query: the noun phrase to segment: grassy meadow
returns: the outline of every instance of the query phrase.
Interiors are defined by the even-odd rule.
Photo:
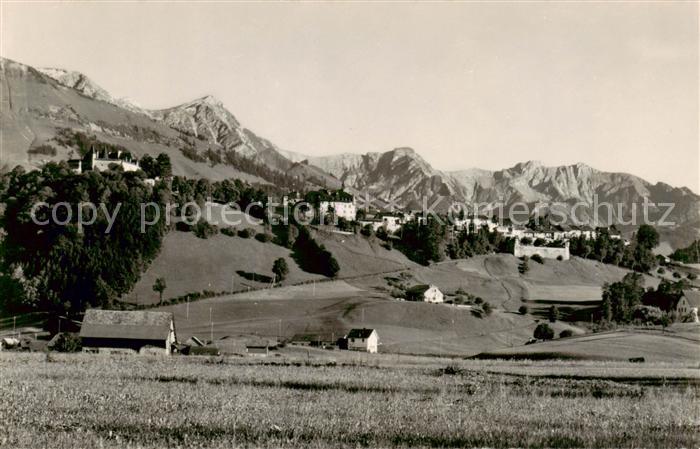
[[[643,366],[619,362],[539,362],[471,361],[389,355],[354,354],[344,357],[319,355],[311,358],[288,355],[263,359],[242,358],[152,357],[87,355],[0,354],[0,446],[18,448],[127,447],[483,447],[697,447],[700,443],[698,432],[700,375],[697,364],[647,364]]]

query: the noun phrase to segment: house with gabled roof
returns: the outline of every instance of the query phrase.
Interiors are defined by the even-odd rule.
[[[164,354],[171,354],[173,346],[176,342],[176,334],[173,314],[169,312],[143,311],[128,311],[89,309],[85,313],[80,332],[83,349],[88,352],[110,352],[115,350],[120,351],[142,353],[152,348],[161,348]]]
[[[376,329],[360,328],[356,328],[351,330],[346,337],[347,342],[347,346],[349,350],[365,351],[371,353],[378,353],[379,338]]]
[[[698,311],[700,311],[700,291],[696,290],[691,290],[683,290],[682,295],[678,302],[676,304],[676,312],[681,316],[691,315],[696,323],[699,321],[698,316]]]
[[[410,301],[421,301],[431,303],[444,303],[444,295],[437,286],[433,285],[420,284],[409,288],[406,292],[406,299]]]

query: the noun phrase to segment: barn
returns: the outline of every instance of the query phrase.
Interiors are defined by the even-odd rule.
[[[176,335],[173,314],[169,312],[139,311],[125,311],[89,309],[85,314],[80,332],[80,336],[84,350],[90,352],[102,352],[121,351],[142,353],[162,349],[164,354],[170,354],[176,341]]]

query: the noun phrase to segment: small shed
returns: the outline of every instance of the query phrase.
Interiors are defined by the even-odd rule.
[[[110,352],[114,351],[125,352],[139,352],[148,347],[162,348],[165,354],[171,354],[173,345],[176,341],[176,335],[173,314],[169,312],[141,311],[124,311],[93,309],[88,309],[85,314],[80,332],[80,336],[84,350],[90,352]]]
[[[265,356],[269,355],[269,347],[265,344],[261,345],[246,345],[246,353],[251,356]]]
[[[347,342],[347,348],[350,350],[354,350],[365,351],[371,353],[378,353],[379,338],[376,329],[360,328],[355,329],[351,329],[346,338]]]
[[[250,356],[268,356],[271,348],[272,350],[276,345],[276,344],[265,338],[250,337],[245,339],[245,344],[246,354]]]

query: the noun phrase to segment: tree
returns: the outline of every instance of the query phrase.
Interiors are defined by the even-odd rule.
[[[493,310],[493,309],[490,303],[486,302],[484,302],[481,307],[485,315],[488,316],[492,314]]]
[[[203,218],[199,218],[201,219],[192,227],[192,231],[197,237],[202,239],[206,239],[218,233],[218,227],[210,223]]]
[[[535,328],[533,335],[535,339],[542,340],[550,340],[554,338],[554,331],[549,325],[545,323],[541,323]]]
[[[289,271],[288,266],[284,258],[279,258],[274,261],[272,271],[275,275],[277,281],[281,281],[285,279]]]
[[[169,156],[165,153],[161,153],[156,157],[155,163],[157,167],[158,175],[162,178],[172,177],[172,167],[171,162]]]
[[[299,265],[303,270],[308,272],[322,274],[329,277],[335,277],[338,273],[340,269],[339,264],[330,251],[328,251],[324,245],[317,243],[306,226],[299,226],[299,234],[293,245],[293,256]]]
[[[81,350],[81,339],[77,334],[73,333],[60,333],[54,343],[52,350],[59,352],[77,352]]]
[[[529,308],[525,305],[521,305],[518,310],[521,315],[525,315],[529,312]]]
[[[148,178],[154,178],[158,175],[156,163],[154,159],[150,155],[146,154],[141,158],[139,162],[139,166],[144,172]]]
[[[557,321],[559,318],[559,312],[558,308],[554,305],[552,305],[549,309],[548,313],[548,317],[549,321],[553,323]]]
[[[564,329],[566,330],[562,330],[559,335],[559,338],[566,338],[571,337],[574,335],[573,331],[569,329]]]
[[[528,256],[524,256],[521,262],[518,267],[518,269],[519,273],[523,275],[527,273],[529,270]]]
[[[623,322],[628,322],[631,320],[634,307],[641,302],[641,298],[644,293],[642,282],[641,274],[635,273],[628,273],[621,281],[604,285],[602,303],[601,307],[603,319],[608,321]]]
[[[227,179],[225,180],[213,183],[212,188],[212,195],[213,199],[217,201],[225,204],[236,203],[239,199],[239,192],[234,182]]]
[[[297,238],[299,233],[298,229],[295,225],[291,224],[281,224],[273,226],[273,231],[275,235],[275,243],[276,243],[287,248],[292,248]]]
[[[159,294],[159,303],[162,303],[163,299],[163,294],[166,289],[167,288],[165,279],[162,277],[160,277],[155,280],[155,282],[153,286],[153,291],[158,292]]]
[[[405,253],[410,259],[419,263],[426,265],[432,261],[437,262],[443,260],[444,254],[446,229],[439,221],[429,216],[427,220],[423,225],[417,221],[411,221],[403,225],[402,229],[399,249]]]
[[[653,226],[646,224],[642,224],[639,228],[636,234],[636,238],[635,239],[638,245],[650,250],[654,248],[658,245],[659,241],[659,234]]]
[[[676,261],[687,263],[700,263],[700,240],[696,240],[687,247],[678,249],[671,254],[670,258]]]

